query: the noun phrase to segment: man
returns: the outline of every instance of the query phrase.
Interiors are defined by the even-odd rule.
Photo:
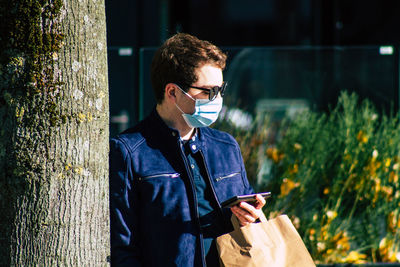
[[[152,62],[151,79],[157,103],[156,107],[150,115],[133,128],[111,140],[110,163],[111,244],[111,258],[113,266],[218,266],[219,262],[215,244],[215,237],[233,230],[230,220],[233,212],[242,226],[254,222],[258,219],[265,220],[261,210],[266,201],[261,196],[257,196],[258,204],[254,207],[244,202],[230,209],[220,207],[222,202],[236,195],[248,194],[254,192],[248,182],[238,143],[228,134],[207,127],[216,120],[221,109],[226,86],[223,80],[222,71],[225,67],[226,55],[217,47],[206,41],[202,41],[193,36],[179,33],[167,40],[156,52]]]

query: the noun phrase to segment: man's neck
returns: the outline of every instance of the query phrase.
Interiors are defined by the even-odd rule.
[[[176,116],[173,112],[166,107],[161,104],[156,105],[156,109],[158,113],[161,118],[167,125],[168,126],[177,130],[178,130],[180,135],[183,140],[187,140],[191,138],[195,132],[195,128],[192,128],[188,126],[181,115],[180,116]]]
[[[191,128],[191,131],[187,134],[184,136],[181,135],[181,139],[184,140],[190,140],[188,139],[192,138],[193,134],[194,136],[196,132],[195,130],[196,130],[195,128]]]

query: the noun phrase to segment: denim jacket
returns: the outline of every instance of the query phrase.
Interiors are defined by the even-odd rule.
[[[111,220],[111,260],[113,266],[205,266],[202,244],[202,233],[198,216],[196,195],[187,160],[183,153],[182,143],[177,130],[169,128],[154,109],[150,115],[133,128],[129,129],[111,140],[110,161],[110,198]],[[231,210],[221,208],[220,203],[236,195],[253,193],[248,181],[239,147],[233,137],[226,133],[210,128],[199,128],[197,134],[198,138],[189,146],[193,152],[200,152],[203,159],[212,193],[215,198],[217,205],[215,212],[222,218],[220,231],[216,236],[232,231],[230,220]]]

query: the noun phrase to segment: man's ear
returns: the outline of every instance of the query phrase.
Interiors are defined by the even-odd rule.
[[[173,83],[168,83],[165,87],[165,99],[169,99],[167,100],[176,102],[176,96],[177,86]]]

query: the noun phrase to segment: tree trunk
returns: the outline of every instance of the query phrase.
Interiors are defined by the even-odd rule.
[[[0,266],[106,266],[109,253],[108,168],[108,89],[104,0],[0,0],[0,190]]]

